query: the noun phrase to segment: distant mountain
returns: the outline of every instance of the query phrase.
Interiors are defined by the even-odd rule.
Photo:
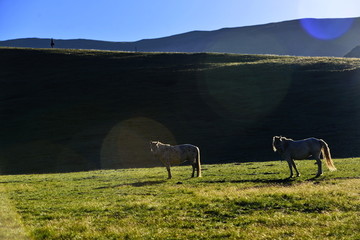
[[[357,46],[344,56],[345,57],[356,58],[360,58],[360,45],[358,46]]]
[[[132,42],[112,42],[80,39],[72,40],[55,40],[55,48],[89,49],[128,51],[157,52],[218,52],[229,53],[262,54],[293,55],[302,56],[333,56],[342,57],[356,46],[360,44],[360,18],[354,18],[352,19],[306,19],[331,30],[333,26],[341,26],[341,23],[348,20],[353,21],[349,30],[343,36],[329,40],[323,40],[312,37],[304,29],[301,23],[302,20],[296,20],[245,27],[228,28],[212,31],[194,31],[162,38],[152,39],[148,39]],[[0,41],[0,46],[19,47],[46,48],[50,47],[50,39],[27,38],[4,41]]]

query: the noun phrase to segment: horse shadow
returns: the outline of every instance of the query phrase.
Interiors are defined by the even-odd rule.
[[[154,185],[158,185],[166,182],[166,180],[158,180],[156,181],[149,181],[137,182],[129,184],[128,185],[135,187],[150,186]]]
[[[227,180],[203,181],[206,183],[223,183],[227,182],[232,183],[259,183],[274,184],[288,186],[294,184],[292,183],[296,181],[296,179],[290,178],[286,178],[282,179],[249,179],[235,180],[225,181]]]
[[[95,188],[93,188],[97,190],[101,189],[118,188],[118,187],[127,186],[138,187],[149,186],[161,184],[167,182],[164,180],[159,180],[155,181],[146,181],[130,183],[119,184],[115,185],[103,186]]]

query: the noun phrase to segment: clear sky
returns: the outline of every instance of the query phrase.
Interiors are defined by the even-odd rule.
[[[215,30],[226,27],[237,27],[304,18],[331,18],[360,17],[360,0],[0,0],[0,40],[33,37],[41,38],[74,39],[78,38],[113,41],[134,41],[144,39],[163,37],[195,30]]]

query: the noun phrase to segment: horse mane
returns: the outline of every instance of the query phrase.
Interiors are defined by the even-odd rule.
[[[281,140],[285,140],[294,141],[293,139],[281,136],[280,137]]]
[[[159,141],[151,141],[151,143],[162,146],[172,146],[170,144],[166,144]]]

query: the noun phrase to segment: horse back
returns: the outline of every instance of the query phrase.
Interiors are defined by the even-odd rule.
[[[303,159],[309,157],[309,156],[318,154],[321,150],[322,147],[321,142],[319,139],[315,138],[311,137],[313,138],[301,139],[303,140],[292,141],[288,146],[289,152],[291,156],[295,159]]]
[[[189,144],[181,144],[183,145],[167,146],[168,147],[162,149],[162,158],[167,161],[169,161],[169,163],[173,165],[177,165],[182,163],[188,160],[193,161],[195,161],[196,157],[197,157],[198,149],[196,146]]]
[[[178,152],[179,151],[182,158],[187,159],[193,158],[197,156],[198,152],[198,147],[195,146],[191,144],[183,144],[181,145],[174,146],[178,148]]]

